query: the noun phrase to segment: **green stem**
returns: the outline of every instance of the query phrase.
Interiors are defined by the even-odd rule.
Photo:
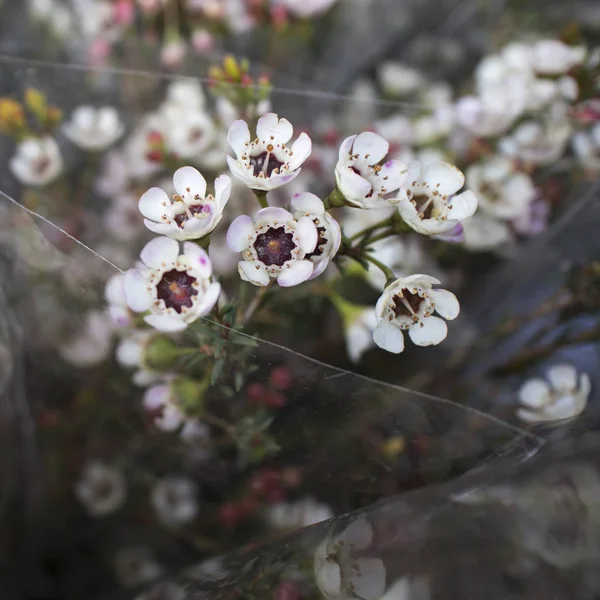
[[[390,228],[370,238],[366,238],[361,242],[361,246],[366,247],[371,244],[377,241],[390,237],[396,233],[393,228]]]
[[[262,209],[263,208],[267,208],[269,205],[267,199],[267,191],[261,190],[253,190],[253,192],[259,203]]]
[[[365,228],[353,235],[348,239],[355,240],[368,234],[379,229],[386,227],[392,227],[395,222],[393,217],[390,217],[380,222]]]
[[[396,276],[391,269],[378,260],[367,254],[364,254],[363,258],[377,267],[383,272],[386,277],[386,286],[396,280]]]
[[[346,204],[346,200],[342,193],[341,193],[337,187],[323,200],[325,208],[326,209],[340,207],[344,206]]]

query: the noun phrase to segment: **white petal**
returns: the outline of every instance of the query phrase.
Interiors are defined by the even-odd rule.
[[[550,388],[546,381],[540,378],[533,378],[526,381],[518,391],[518,396],[519,402],[525,406],[532,408],[538,408],[543,406],[549,402],[550,398]]]
[[[215,282],[210,285],[204,294],[201,300],[194,308],[198,317],[204,317],[210,313],[214,307],[219,297],[221,290],[221,285]]]
[[[126,301],[124,283],[124,274],[118,273],[110,277],[105,287],[105,298],[109,304],[118,305],[124,305]]]
[[[229,167],[233,175],[247,186],[252,187],[254,186],[257,179],[252,176],[253,171],[244,167],[240,162],[241,161],[235,159],[230,156],[227,156],[226,159]]]
[[[354,597],[366,600],[379,600],[383,595],[385,590],[386,574],[386,570],[382,560],[378,558],[360,558],[356,563],[356,569],[352,568],[350,580]]]
[[[144,394],[143,401],[144,407],[148,410],[155,410],[160,408],[171,401],[171,386],[162,384],[160,385],[156,385],[148,388]]]
[[[250,140],[250,132],[247,123],[242,120],[237,120],[233,122],[228,131],[227,140],[238,158],[246,151],[246,145]]]
[[[291,138],[293,134],[293,128],[290,122],[283,118],[279,119],[278,115],[274,113],[268,113],[259,118],[256,129],[257,136],[261,141],[270,142],[274,144],[286,144]]]
[[[311,217],[305,216],[298,219],[296,230],[299,240],[300,248],[306,253],[314,252],[318,239],[318,231]]]
[[[377,326],[373,332],[373,337],[375,344],[386,351],[398,354],[404,350],[404,336],[401,330],[395,325],[388,323],[382,323],[381,325]]]
[[[277,279],[277,283],[282,287],[290,287],[301,283],[309,279],[313,271],[314,266],[313,263],[308,260],[295,261],[289,268],[283,268]]]
[[[363,206],[365,198],[372,190],[372,186],[369,181],[364,178],[347,167],[343,167],[335,170],[337,184],[340,191],[347,200],[361,207]]]
[[[203,198],[206,196],[206,180],[198,170],[190,166],[186,166],[179,168],[174,174],[173,181],[176,192],[183,197],[187,193],[196,194]]]
[[[149,325],[160,331],[167,332],[176,332],[184,330],[188,325],[182,319],[168,315],[162,315],[152,314],[144,317],[144,321]]]
[[[265,270],[256,267],[255,263],[244,261],[240,261],[238,264],[238,273],[242,279],[255,285],[264,286],[268,285],[270,281],[269,276]]]
[[[408,170],[406,164],[399,160],[390,160],[382,166],[378,176],[381,181],[381,184],[390,192],[394,191],[404,185],[408,175]]]
[[[127,338],[119,343],[115,351],[115,355],[118,363],[123,366],[130,367],[136,367],[141,364],[144,354],[144,347],[142,343],[136,339]]]
[[[517,409],[516,414],[519,419],[528,423],[534,423],[543,420],[538,413],[533,412],[525,409]]]
[[[571,394],[565,394],[556,399],[557,400],[545,408],[543,412],[546,417],[553,419],[567,419],[579,415],[583,409],[579,404],[575,396]]]
[[[447,337],[447,323],[442,319],[434,316],[423,319],[421,322],[414,325],[409,328],[409,336],[416,345],[422,346],[437,345]]]
[[[569,364],[559,364],[551,367],[546,374],[551,386],[557,390],[566,390],[571,391],[577,389],[577,372],[574,366]]]
[[[141,196],[138,203],[139,210],[144,217],[153,221],[161,222],[161,216],[164,215],[171,216],[172,212],[171,207],[171,201],[165,191],[157,187],[152,187]]]
[[[444,318],[448,320],[452,320],[456,318],[460,311],[460,305],[455,295],[447,290],[441,289],[436,290],[431,290],[430,295],[435,305],[436,312]]]
[[[353,144],[358,135],[353,135],[346,138],[341,144],[339,149],[338,158],[341,163],[346,166],[350,159],[350,155],[352,151]]]
[[[468,190],[449,199],[449,207],[447,215],[448,219],[451,219],[460,221],[472,216],[477,209],[478,201],[476,196],[472,191]]]
[[[231,180],[228,176],[224,175],[220,175],[215,181],[215,200],[218,210],[222,211],[224,207],[227,203],[230,197],[232,184]]]
[[[285,223],[293,220],[293,215],[288,211],[282,208],[276,207],[268,207],[260,210],[256,213],[255,218],[255,222],[270,222]]]
[[[190,262],[196,273],[200,273],[202,277],[209,278],[212,274],[212,265],[207,252],[195,243],[191,242],[185,242],[183,246],[184,250],[184,255],[190,259]]]
[[[292,156],[290,157],[288,162],[291,170],[294,170],[300,167],[310,155],[312,150],[312,143],[311,139],[304,131],[293,144],[291,148]]]
[[[251,239],[255,232],[255,227],[252,219],[246,215],[240,215],[230,224],[226,237],[229,248],[236,252],[241,252],[249,246]]]
[[[138,269],[129,269],[124,276],[124,288],[127,304],[134,312],[143,312],[149,309],[153,300],[147,288],[148,286],[146,279]]]
[[[317,585],[327,597],[336,598],[340,598],[341,588],[341,573],[339,565],[335,562],[331,561],[325,561],[316,571],[315,576]]]
[[[254,189],[273,190],[285,185],[297,177],[300,173],[302,169],[298,169],[291,172],[285,172],[278,175],[273,174],[268,178],[255,178],[251,187]]]
[[[373,529],[370,523],[365,518],[360,518],[355,521],[346,528],[339,537],[338,539],[348,545],[352,545],[354,549],[363,550],[367,548],[371,544],[373,536]]]
[[[437,162],[425,168],[423,179],[426,184],[433,190],[437,189],[442,195],[450,195],[456,193],[464,184],[464,175],[457,167],[445,162]]]
[[[579,393],[582,399],[586,401],[591,391],[591,381],[589,375],[586,373],[581,373],[579,381]]]
[[[154,233],[164,236],[165,235],[177,240],[184,239],[183,231],[179,229],[176,225],[159,222],[161,223],[158,223],[144,218],[144,224],[148,229]]]
[[[291,201],[291,205],[294,210],[300,212],[319,216],[323,214],[324,210],[323,202],[314,194],[306,192],[302,192],[294,195]]]
[[[357,136],[353,143],[352,150],[352,154],[359,154],[361,158],[366,159],[369,164],[373,165],[380,162],[385,157],[389,150],[389,144],[384,138],[377,134],[372,132],[363,132]]]
[[[145,245],[140,254],[140,258],[145,265],[154,269],[159,268],[161,265],[175,262],[179,253],[179,243],[171,238],[163,236],[153,239]]]

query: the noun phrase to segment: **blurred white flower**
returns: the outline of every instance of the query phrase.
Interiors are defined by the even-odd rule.
[[[378,323],[376,313],[374,307],[360,307],[356,305],[348,305],[354,309],[343,311],[345,343],[348,356],[352,362],[359,363],[362,356],[366,351],[375,346],[373,337],[373,333]]]
[[[251,189],[267,191],[277,188],[289,182],[300,173],[300,168],[309,156],[312,148],[311,138],[303,132],[289,149],[287,145],[293,135],[293,128],[290,122],[273,113],[267,113],[258,120],[256,131],[257,138],[252,142],[247,122],[236,119],[229,129],[227,139],[237,158],[227,157],[229,167],[234,175]]]
[[[148,346],[155,336],[154,330],[129,330],[115,349],[115,358],[119,364],[129,369],[133,368],[137,369],[132,378],[132,382],[136,385],[141,387],[145,387],[169,378],[169,374],[163,372],[155,371],[147,364],[145,359]]]
[[[572,143],[573,149],[579,161],[585,169],[594,172],[600,171],[600,121],[592,126],[589,131],[579,131],[575,133],[572,139]]]
[[[475,136],[480,137],[496,136],[507,131],[524,110],[526,102],[526,95],[520,96],[521,92],[517,86],[516,92],[512,89],[509,96],[504,97],[507,92],[495,94],[488,94],[484,97],[472,96],[466,96],[459,99],[455,106],[455,115],[457,122]],[[515,98],[515,93],[519,94]]]
[[[144,408],[155,413],[159,413],[154,419],[154,424],[160,429],[164,431],[173,431],[179,428],[185,422],[185,416],[181,411],[177,404],[177,399],[175,395],[174,390],[170,382],[166,382],[149,387],[144,394],[143,401]]]
[[[399,213],[407,224],[417,232],[427,235],[434,235],[447,232],[455,228],[458,224],[474,214],[477,207],[477,198],[472,191],[465,191],[460,194],[456,193],[463,187],[465,179],[463,173],[457,168],[449,163],[441,162],[435,163],[423,168],[419,162],[415,161],[409,164],[408,168],[407,185],[400,187],[397,199]]]
[[[271,0],[271,3],[276,6],[283,6],[293,15],[300,18],[309,18],[318,16],[329,10],[338,0]]]
[[[187,44],[183,39],[178,36],[166,41],[161,49],[160,56],[161,63],[166,67],[172,69],[176,69],[180,67],[184,60],[187,52]]]
[[[590,377],[585,372],[579,375],[574,367],[569,364],[559,364],[551,367],[546,374],[548,382],[540,378],[532,378],[525,382],[518,392],[519,403],[523,406],[517,410],[517,417],[526,422],[551,421],[575,417],[582,413],[586,406],[591,389]]]
[[[189,478],[172,476],[159,480],[154,486],[151,493],[151,503],[160,521],[169,526],[177,526],[185,524],[195,519],[199,511],[197,496],[197,485]]]
[[[13,174],[23,185],[44,186],[56,179],[63,172],[63,162],[58,145],[53,137],[46,136],[39,138],[29,138],[17,144],[15,155],[10,159],[9,166]]]
[[[116,554],[115,561],[115,569],[117,577],[121,584],[128,587],[134,587],[148,583],[158,578],[163,574],[163,570],[153,557],[149,548],[142,546],[134,546],[120,549]]]
[[[202,109],[191,109],[178,103],[171,102],[163,105],[158,114],[162,120],[160,127],[164,138],[166,148],[176,156],[183,159],[194,159],[194,161],[201,161],[203,152],[209,149],[214,142],[217,134],[215,126],[209,114]]]
[[[478,213],[462,222],[463,227],[464,245],[469,249],[475,251],[490,251],[511,244],[514,240],[511,230],[507,223],[481,213]]]
[[[531,177],[526,173],[516,170],[512,161],[502,156],[495,156],[482,162],[469,166],[466,173],[466,180],[467,184],[477,197],[478,205],[482,211],[496,218],[507,220],[518,217],[527,211],[529,204],[535,199],[536,191]]]
[[[139,209],[143,216],[146,227],[155,233],[165,235],[176,240],[199,239],[211,233],[221,220],[225,206],[229,199],[231,191],[231,179],[223,174],[214,181],[215,196],[206,194],[206,182],[202,174],[193,167],[186,166],[178,169],[173,176],[173,183],[177,194],[171,200],[165,191],[157,187],[151,188],[143,194],[139,201]]]
[[[405,182],[407,175],[407,169],[405,164],[397,160],[390,160],[380,165],[389,150],[389,143],[383,138],[374,132],[365,132],[346,138],[340,146],[338,160],[335,169],[336,182],[339,189],[346,199],[348,203],[355,207],[366,209],[397,203],[396,199],[391,199],[387,196],[396,191]]]
[[[206,104],[205,94],[199,81],[191,77],[174,79],[167,87],[164,106],[177,107],[181,108],[182,110],[202,112],[205,108]]]
[[[220,276],[232,274],[237,270],[237,266],[238,260],[236,255],[230,251],[230,249],[227,243],[226,236],[218,232],[212,235],[210,245],[208,250],[211,261],[213,265],[213,269],[216,274]]]
[[[317,502],[313,497],[307,497],[293,502],[281,502],[269,505],[265,510],[265,515],[266,519],[271,526],[279,530],[285,531],[298,529],[319,523],[335,516],[328,505]]]
[[[381,86],[386,93],[393,96],[400,97],[408,95],[420,89],[425,83],[425,78],[421,72],[397,61],[386,61],[379,66],[377,73],[378,79]]]
[[[208,314],[217,302],[221,287],[219,283],[211,282],[212,266],[207,253],[197,245],[191,242],[183,242],[183,255],[179,255],[179,242],[167,237],[159,237],[150,241],[141,251],[140,258],[145,267],[136,269],[131,269],[125,273],[125,293],[129,307],[136,312],[144,312],[149,310],[153,313],[144,317],[145,322],[161,331],[182,331],[190,323]]]
[[[537,41],[533,46],[532,66],[538,73],[550,75],[554,75],[566,73],[575,66],[582,64],[586,56],[586,49],[582,46],[570,46],[559,40],[553,39]]]
[[[121,150],[113,149],[106,153],[104,157],[100,173],[95,183],[96,191],[101,195],[109,199],[114,199],[121,194],[125,192],[130,179],[130,174],[125,154]]]
[[[116,110],[111,107],[96,108],[91,106],[80,106],[74,110],[69,121],[65,123],[63,130],[65,134],[74,144],[82,149],[90,151],[102,151],[115,143],[125,130]]]
[[[298,221],[304,217],[311,218],[317,230],[318,238],[315,249],[304,257],[309,260],[314,264],[314,269],[310,278],[312,279],[320,275],[338,252],[341,242],[341,230],[337,221],[325,210],[323,202],[313,194],[306,192],[295,194],[291,201],[291,205],[294,211],[294,219]]]
[[[123,503],[126,497],[126,486],[124,477],[119,470],[94,460],[86,465],[74,488],[76,496],[92,516],[99,517],[107,515],[117,510]]]
[[[104,313],[99,311],[89,311],[84,318],[82,329],[66,343],[62,344],[59,350],[61,357],[69,363],[78,367],[89,367],[98,364],[107,358],[112,346],[113,324],[111,319]]]
[[[253,219],[246,215],[238,216],[229,227],[227,234],[227,243],[231,250],[242,253],[243,260],[238,263],[238,271],[242,279],[259,286],[267,286],[272,278],[277,278],[277,283],[283,287],[293,286],[308,280],[313,273],[314,265],[307,255],[315,251],[318,241],[318,231],[311,217],[304,216],[296,221],[291,213],[281,208],[269,207],[258,211]]]
[[[455,295],[444,289],[432,289],[432,285],[441,283],[436,279],[426,275],[413,275],[397,280],[386,287],[376,306],[377,326],[373,333],[374,342],[380,347],[390,352],[399,353],[404,350],[404,336],[403,331],[408,330],[409,337],[417,345],[422,346],[437,345],[447,337],[447,326],[444,320],[433,315],[434,311],[447,320],[456,319],[461,308]]]
[[[326,538],[318,547],[314,556],[314,568],[316,584],[326,598],[332,600],[350,600],[354,599],[369,600],[379,600],[384,593],[386,582],[386,570],[382,559],[364,556],[364,552],[372,542],[373,536],[373,529],[366,519],[360,517],[350,525],[338,536]]]
[[[137,238],[143,230],[140,226],[140,222],[138,204],[137,198],[130,193],[126,192],[116,197],[103,215],[103,220],[107,231],[113,239],[122,242],[125,246]],[[105,255],[105,258],[111,258]]]

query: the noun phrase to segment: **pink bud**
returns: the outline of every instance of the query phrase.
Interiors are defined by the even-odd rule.
[[[130,0],[117,0],[114,10],[114,17],[116,22],[125,25],[129,25],[133,22],[135,14],[135,8],[133,2]]]
[[[191,39],[194,49],[200,54],[204,54],[209,52],[213,49],[214,45],[214,39],[212,35],[205,29],[200,28],[195,31],[194,32]]]

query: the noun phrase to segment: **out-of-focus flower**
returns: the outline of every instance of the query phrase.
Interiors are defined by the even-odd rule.
[[[271,0],[272,4],[276,6],[282,6],[293,15],[300,18],[309,18],[318,16],[328,11],[338,0]]]
[[[158,481],[153,488],[151,495],[151,503],[160,521],[169,526],[177,526],[185,524],[195,519],[199,511],[197,496],[197,485],[191,480],[184,477],[168,477]]]
[[[130,174],[126,157],[122,151],[114,149],[106,153],[103,160],[102,169],[95,183],[96,191],[101,195],[109,199],[113,199],[125,191],[129,182]]]
[[[467,185],[476,195],[480,209],[494,217],[507,220],[518,217],[524,213],[535,197],[536,191],[530,176],[515,169],[511,160],[501,156],[496,156],[491,159],[472,165],[467,169],[466,176]]]
[[[143,403],[145,409],[157,414],[154,419],[154,424],[160,429],[164,431],[173,431],[179,428],[185,420],[185,416],[178,407],[173,389],[170,383],[166,382],[149,387],[144,394]]]
[[[417,91],[425,84],[425,79],[421,72],[397,61],[388,61],[381,64],[377,73],[380,84],[385,92],[394,96],[401,97]]]
[[[379,164],[389,152],[389,143],[383,138],[374,132],[364,132],[347,138],[340,145],[338,160],[335,170],[337,186],[350,205],[359,208],[367,209],[383,206],[387,203],[397,204],[397,199],[390,199],[389,196],[404,184],[407,176],[407,169],[405,164],[397,160],[389,160],[382,165]]]
[[[87,464],[75,486],[75,493],[77,497],[91,515],[96,517],[105,516],[117,510],[122,504],[126,497],[126,489],[125,480],[121,472],[100,462],[95,461]]]
[[[309,260],[315,264],[311,279],[320,275],[338,252],[341,242],[341,230],[338,223],[325,209],[322,201],[313,194],[305,192],[294,195],[291,205],[294,210],[294,218],[297,222],[304,217],[311,218],[318,232],[318,239],[315,249],[304,257]]]
[[[290,122],[273,113],[268,113],[259,118],[256,130],[257,138],[252,142],[247,122],[237,119],[230,127],[227,138],[237,158],[227,157],[228,165],[235,176],[252,189],[265,191],[275,189],[289,182],[300,173],[300,168],[309,156],[312,148],[311,138],[303,132],[289,149],[286,145],[293,136],[293,128]]]
[[[152,314],[145,316],[144,320],[150,325],[161,331],[182,331],[190,323],[208,314],[217,302],[221,287],[219,283],[211,282],[212,266],[207,253],[194,243],[185,241],[183,255],[179,255],[179,242],[167,237],[159,237],[149,242],[142,250],[140,257],[146,268],[131,269],[125,273],[125,293],[129,307],[136,312],[143,312],[150,310]]]
[[[206,54],[210,52],[214,47],[215,42],[214,38],[208,30],[204,28],[199,28],[194,30],[192,34],[191,39],[192,45],[196,51],[200,54]]]
[[[307,497],[294,502],[281,502],[269,505],[266,509],[265,517],[271,526],[282,531],[298,529],[312,525],[326,520],[335,516],[328,505],[318,502],[313,498]]]
[[[518,235],[527,236],[531,236],[538,235],[547,229],[550,213],[550,207],[547,201],[543,197],[538,197],[531,202],[526,210],[516,218],[511,220],[511,225],[513,229]]]
[[[63,172],[63,162],[58,145],[53,137],[46,136],[39,138],[28,138],[17,145],[16,152],[9,162],[9,166],[13,174],[23,185],[44,186],[56,179]]]
[[[525,99],[515,98],[514,94],[505,99],[501,94],[495,96],[487,95],[483,98],[475,96],[466,96],[458,100],[455,106],[455,114],[457,122],[475,136],[481,137],[494,136],[505,133],[522,113],[525,106]]]
[[[551,367],[546,374],[548,382],[540,378],[533,378],[525,382],[518,392],[519,403],[523,406],[517,410],[517,418],[530,423],[544,421],[551,421],[575,417],[582,413],[586,406],[591,389],[590,377],[585,373],[578,374],[575,368],[569,364],[559,364]]]
[[[76,334],[76,336],[60,347],[60,356],[71,364],[80,367],[88,367],[98,364],[107,358],[111,350],[113,329],[111,320],[105,313],[98,311],[89,311],[85,317],[82,330]]]
[[[172,69],[176,69],[180,67],[187,53],[187,45],[185,41],[178,36],[166,42],[161,49],[160,56],[161,63],[166,67]]]
[[[535,165],[546,165],[555,162],[563,152],[571,134],[571,124],[566,120],[552,120],[547,123],[542,123],[535,121],[527,121],[522,123],[509,135],[500,140],[499,147],[500,151],[507,156]]]
[[[124,127],[116,110],[111,107],[96,108],[91,106],[79,106],[73,113],[70,120],[64,126],[64,133],[73,143],[84,150],[93,151],[101,151],[113,145],[123,133]]]
[[[463,173],[453,165],[443,162],[434,163],[423,169],[422,165],[418,161],[409,163],[408,170],[407,184],[400,188],[397,199],[399,213],[407,224],[417,232],[427,235],[434,235],[448,232],[461,222],[473,215],[477,207],[477,198],[473,192],[467,190],[460,194],[456,193],[463,187],[465,179]]]
[[[206,182],[202,174],[192,167],[186,166],[179,169],[174,173],[173,182],[177,194],[171,200],[165,191],[157,187],[151,188],[143,194],[139,201],[139,209],[145,218],[144,223],[152,232],[165,235],[176,240],[199,239],[211,233],[221,220],[224,208],[229,199],[231,191],[231,180],[227,175],[221,175],[215,181],[215,196],[206,195]]]
[[[189,77],[184,78],[179,78],[172,81],[167,88],[165,98],[165,105],[170,106],[175,106],[192,111],[201,111],[205,108],[206,102],[205,95],[199,80]]]
[[[598,122],[588,131],[580,131],[574,134],[572,141],[573,149],[578,159],[584,168],[592,172],[600,171],[600,122]]]
[[[124,280],[124,274],[118,272],[108,280],[105,287],[105,298],[108,304],[107,309],[108,314],[115,325],[122,328],[132,326],[133,322],[133,315],[127,304],[125,293]]]
[[[156,579],[163,574],[163,570],[153,557],[149,548],[142,546],[124,547],[117,552],[115,559],[115,569],[117,577],[122,584],[128,587],[134,587],[148,583]]]
[[[575,66],[582,64],[586,56],[586,49],[582,46],[570,46],[559,40],[552,39],[538,41],[534,44],[532,50],[532,66],[539,74],[554,75],[561,74],[567,72]]]
[[[447,320],[456,319],[460,310],[459,303],[455,295],[445,289],[432,289],[432,285],[441,283],[436,279],[426,275],[412,275],[405,278],[399,279],[386,287],[376,306],[377,326],[373,333],[374,342],[380,347],[390,352],[399,353],[404,350],[404,336],[403,331],[408,330],[409,337],[417,345],[422,346],[437,345],[447,337],[447,326],[444,320],[433,315],[434,311]]]
[[[373,558],[363,555],[373,540],[373,529],[366,519],[360,518],[345,529],[339,536],[328,537],[320,544],[315,553],[314,560],[314,568],[316,584],[325,597],[331,600],[351,599],[374,600],[379,600],[384,593],[386,581],[386,571],[383,561],[378,558]]]
[[[165,103],[161,108],[157,116],[162,120],[159,126],[164,138],[167,149],[176,156],[185,159],[202,160],[202,153],[208,150],[215,141],[216,133],[215,126],[209,114],[202,109],[193,109],[173,103]]]
[[[238,270],[241,278],[256,285],[265,286],[269,284],[271,278],[277,278],[277,283],[283,287],[293,286],[303,282],[310,278],[314,269],[313,263],[307,255],[315,251],[318,241],[318,231],[311,217],[304,216],[296,221],[291,213],[281,208],[269,207],[258,211],[253,219],[246,215],[241,215],[234,220],[227,232],[227,243],[231,250],[242,253],[243,260],[238,263]]]
[[[478,213],[463,222],[464,243],[467,248],[474,251],[490,251],[511,243],[515,240],[510,229],[510,228],[504,221],[500,221],[484,214]]]

